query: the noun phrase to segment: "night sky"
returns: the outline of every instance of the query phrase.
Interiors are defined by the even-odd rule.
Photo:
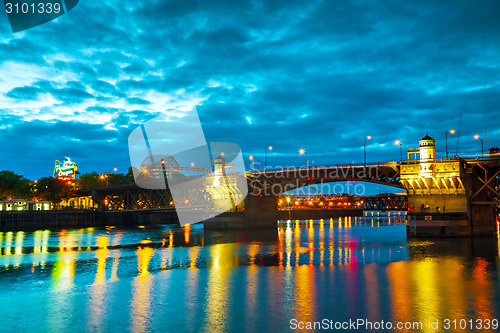
[[[130,164],[126,139],[134,128],[167,110],[184,110],[196,106],[208,141],[230,141],[241,146],[246,162],[251,153],[263,163],[264,147],[272,145],[274,150],[268,154],[268,165],[304,165],[304,157],[298,154],[299,147],[306,149],[312,165],[363,162],[363,137],[371,134],[367,149],[368,162],[399,160],[400,151],[393,140],[400,139],[404,146],[415,147],[426,133],[435,138],[439,157],[445,157],[445,130],[458,129],[460,112],[462,116],[459,152],[480,154],[481,142],[472,138],[477,132],[484,140],[486,127],[489,147],[500,146],[499,112],[500,50],[500,1],[295,1],[89,1],[83,0],[71,11],[56,20],[13,35],[2,5],[0,21],[0,170],[12,170],[33,179],[52,174],[55,160],[70,156],[79,166],[81,172],[118,170],[125,173]],[[449,135],[449,150],[455,154],[457,140]]]

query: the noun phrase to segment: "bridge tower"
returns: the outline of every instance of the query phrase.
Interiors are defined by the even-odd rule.
[[[214,172],[205,178],[205,188],[213,200],[215,212],[218,213],[230,211],[237,211],[243,209],[243,196],[239,188],[242,186],[238,184],[239,178],[238,176],[232,174],[230,170],[233,166],[227,164],[223,156],[220,155],[214,159]]]
[[[419,148],[408,150],[408,161],[402,161],[400,165],[400,180],[408,194],[408,206],[410,210],[408,217],[408,230],[410,234],[421,236],[456,236],[493,234],[496,229],[491,211],[495,203],[487,186],[495,191],[492,184],[483,185],[487,180],[491,182],[498,174],[500,162],[492,160],[470,160],[455,158],[436,159],[435,140],[427,135],[419,141]]]
[[[215,212],[221,214],[204,221],[204,229],[211,229],[227,230],[236,229],[276,228],[278,218],[277,209],[277,196],[272,196],[256,195],[251,193],[245,197],[241,190],[249,187],[245,176],[234,173],[234,166],[226,163],[223,156],[218,156],[214,161],[214,171],[212,175],[206,177],[205,184],[205,188],[213,200]]]
[[[420,163],[421,169],[420,167],[419,175],[426,177],[432,177],[432,166],[435,160],[435,140],[428,135],[424,136],[419,142]]]

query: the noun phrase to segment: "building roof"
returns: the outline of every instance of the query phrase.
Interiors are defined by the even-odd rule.
[[[436,141],[434,139],[427,134],[426,133],[426,137],[425,135],[421,140],[420,138],[420,141],[427,140],[431,140]]]

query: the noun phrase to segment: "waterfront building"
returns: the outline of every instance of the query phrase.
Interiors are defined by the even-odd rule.
[[[29,201],[25,199],[13,199],[11,200],[0,201],[0,211],[24,211],[45,210],[51,210],[51,201]]]

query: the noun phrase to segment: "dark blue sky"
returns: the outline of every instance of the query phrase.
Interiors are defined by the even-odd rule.
[[[0,169],[14,170],[32,179],[51,174],[55,160],[70,156],[79,166],[81,172],[118,170],[125,171],[130,164],[126,138],[135,127],[166,110],[197,107],[208,141],[229,141],[239,144],[247,158],[250,152],[263,161],[264,146],[272,145],[275,149],[267,156],[270,165],[304,165],[304,158],[298,155],[298,148],[306,148],[312,165],[363,162],[363,136],[372,135],[367,149],[368,161],[399,160],[399,148],[392,143],[397,138],[412,147],[427,133],[435,138],[440,154],[444,157],[444,134],[447,129],[458,129],[459,115],[463,112],[460,152],[479,152],[482,145],[472,137],[477,133],[484,137],[486,127],[489,147],[500,145],[499,115],[500,1],[425,1],[305,1],[88,1],[82,0],[72,11],[56,20],[21,33],[12,34],[5,12],[0,13]],[[451,152],[457,147],[455,135],[450,141]]]

